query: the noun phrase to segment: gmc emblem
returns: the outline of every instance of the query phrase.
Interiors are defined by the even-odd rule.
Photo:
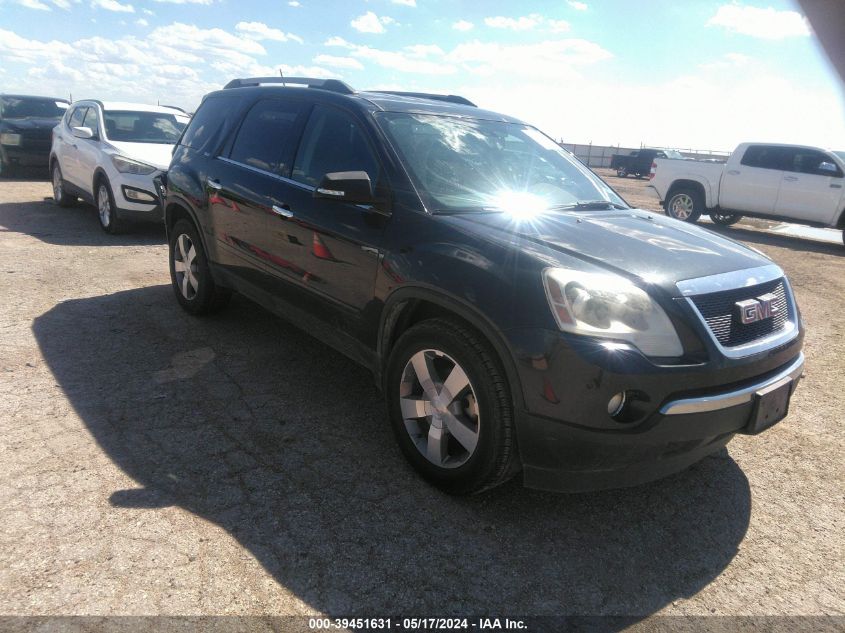
[[[778,312],[778,308],[775,304],[778,297],[772,293],[768,293],[755,299],[751,299],[737,302],[735,304],[736,311],[735,315],[738,321],[745,325],[773,317]]]

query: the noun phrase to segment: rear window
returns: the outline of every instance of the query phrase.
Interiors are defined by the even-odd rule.
[[[179,143],[197,151],[211,152],[218,148],[221,141],[227,134],[239,104],[239,100],[233,97],[213,96],[204,100],[188,125]]]

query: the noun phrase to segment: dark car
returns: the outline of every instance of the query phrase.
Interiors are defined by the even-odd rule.
[[[638,178],[643,176],[649,174],[652,164],[655,158],[669,158],[682,160],[683,156],[678,152],[674,150],[664,150],[648,148],[637,150],[633,150],[628,155],[618,154],[612,154],[611,159],[610,168],[616,170],[618,177],[626,177],[629,175],[633,175]]]
[[[803,369],[803,329],[790,285],[781,269],[759,253],[706,230],[629,207],[609,186],[551,139],[517,119],[473,107],[460,97],[357,92],[337,80],[236,79],[225,89],[207,95],[175,149],[167,177],[166,211],[171,279],[176,299],[187,312],[200,315],[224,307],[233,289],[282,316],[371,370],[387,399],[390,423],[405,457],[424,477],[451,493],[470,493],[489,488],[521,472],[526,486],[569,491],[632,485],[677,471],[724,447],[735,434],[756,434],[781,420]],[[304,84],[300,87],[269,85],[273,81]]]
[[[64,99],[21,95],[0,95],[0,176],[8,175],[19,167],[43,167],[46,174],[51,146],[52,131],[66,111],[70,102]]]

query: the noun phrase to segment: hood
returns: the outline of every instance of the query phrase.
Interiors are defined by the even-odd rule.
[[[499,242],[506,242],[552,265],[572,266],[571,258],[661,287],[671,295],[679,295],[675,285],[678,281],[772,264],[770,259],[738,243],[696,226],[638,209],[605,211],[550,212],[528,220],[516,220],[509,214],[501,213],[442,216],[469,232],[480,233]]]
[[[4,129],[17,132],[24,132],[33,130],[46,131],[51,131],[60,121],[60,119],[46,118],[7,118],[0,121]]]
[[[109,143],[122,155],[135,160],[149,164],[163,170],[167,170],[170,164],[174,144],[148,143],[120,142],[109,140]]]

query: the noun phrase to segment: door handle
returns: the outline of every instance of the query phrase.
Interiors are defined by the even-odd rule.
[[[830,188],[842,189],[842,185],[841,184],[831,183],[830,186]]]
[[[208,179],[207,177],[207,184],[211,189],[218,190],[222,189],[222,184],[217,180],[213,179],[209,177]]]
[[[788,181],[791,182],[796,181],[799,179],[797,177],[793,176],[784,176],[784,181]]]
[[[290,208],[287,204],[283,204],[279,205],[273,205],[271,209],[273,213],[279,216],[286,218],[292,218],[294,214]]]
[[[730,175],[739,175],[741,171],[737,170],[728,170],[727,174],[728,173]]]

